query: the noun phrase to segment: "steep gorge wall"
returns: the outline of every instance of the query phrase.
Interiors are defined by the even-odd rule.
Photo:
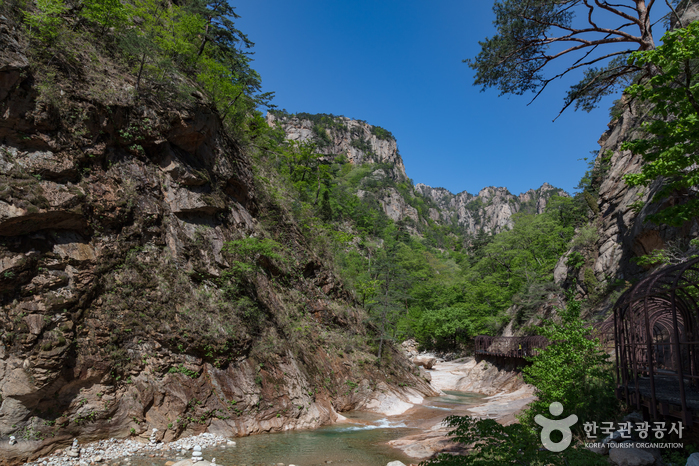
[[[622,112],[609,125],[609,130],[603,134],[599,141],[601,148],[595,163],[604,170],[599,189],[599,196],[595,203],[592,224],[597,233],[594,243],[585,251],[586,265],[577,271],[565,265],[570,252],[561,258],[556,268],[555,277],[557,282],[562,283],[576,277],[579,290],[587,294],[591,291],[580,286],[590,281],[599,282],[598,288],[619,289],[614,283],[633,283],[642,277],[650,268],[637,265],[633,258],[648,254],[657,249],[664,249],[672,244],[682,244],[699,235],[699,219],[695,218],[680,227],[653,224],[647,217],[659,211],[664,204],[649,202],[661,186],[661,180],[656,181],[649,187],[629,187],[623,180],[624,175],[640,172],[643,162],[642,157],[620,149],[626,140],[643,137],[641,133],[642,114],[636,105],[625,105]],[[600,310],[608,311],[618,293],[612,293],[609,298],[597,306]],[[584,274],[587,268],[594,274],[594,280]],[[645,204],[640,209],[639,202]]]
[[[135,81],[126,70],[101,61],[100,73],[92,73],[92,59],[71,63],[82,81],[59,75],[50,95],[38,87],[35,69],[23,52],[27,47],[12,21],[0,16],[0,325],[0,464],[15,464],[41,455],[80,436],[84,440],[135,435],[145,438],[155,426],[165,441],[206,430],[232,435],[317,426],[335,420],[337,412],[353,408],[381,409],[388,399],[414,401],[433,392],[403,355],[389,347],[384,365],[375,365],[364,315],[290,221],[278,223],[265,230],[258,219],[268,207],[261,202],[248,156],[227,134],[217,114],[197,92],[186,102],[170,105],[152,94],[135,92]],[[268,260],[252,278],[227,275],[232,258],[223,247],[227,241],[251,236],[262,238],[273,235],[286,245],[287,265]],[[20,443],[9,447],[8,435],[15,435]]]

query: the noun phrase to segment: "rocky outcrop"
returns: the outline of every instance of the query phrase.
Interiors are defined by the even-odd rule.
[[[463,360],[439,363],[436,367],[437,371],[432,371],[432,386],[440,390],[454,390],[479,393],[486,395],[515,392],[526,385],[523,380],[520,372],[515,365],[498,365],[484,360],[478,361],[470,357]]]
[[[456,405],[452,407],[450,414],[460,416],[465,415],[493,419],[506,426],[517,421],[515,416],[535,399],[533,387],[524,383],[516,367],[504,365],[498,366],[482,361],[478,363],[472,357],[459,360],[437,363],[430,372],[433,386],[441,390],[455,390],[481,393],[492,395],[481,400],[476,406],[462,407]],[[407,455],[421,460],[432,457],[439,453],[467,454],[468,449],[463,445],[456,444],[448,437],[450,429],[441,422],[423,427],[421,432],[388,442],[388,444],[403,451]]]
[[[641,156],[620,150],[622,143],[634,137],[640,137],[638,132],[641,122],[636,108],[627,106],[622,115],[612,122],[600,141],[601,148],[597,163],[603,163],[602,158],[611,156],[608,170],[599,190],[599,255],[594,265],[594,272],[600,280],[611,277],[627,280],[636,278],[646,270],[633,263],[630,258],[650,253],[654,249],[662,248],[670,242],[699,235],[699,219],[694,219],[679,228],[655,225],[647,220],[648,216],[659,211],[662,205],[648,202],[661,186],[659,181],[648,188],[640,187],[629,188],[623,180],[624,174],[639,173],[643,162]],[[647,202],[641,210],[634,207],[638,201]]]
[[[390,362],[379,368],[366,342],[365,316],[292,224],[261,227],[257,218],[262,208],[248,157],[228,135],[215,111],[199,98],[178,106],[164,103],[154,95],[127,92],[101,100],[91,93],[99,85],[133,90],[134,81],[114,64],[96,75],[82,71],[79,56],[71,65],[73,71],[92,80],[79,83],[65,77],[54,82],[53,102],[44,97],[21,46],[22,38],[5,17],[0,16],[0,308],[0,464],[14,464],[43,455],[77,437],[87,441],[108,437],[138,436],[145,440],[155,427],[159,441],[209,430],[229,436],[316,426],[336,420],[338,412],[358,407],[393,410],[434,393],[408,360],[389,345]],[[248,277],[231,273],[232,256],[223,246],[233,239],[270,237],[284,236],[286,262],[262,261],[258,271]],[[13,446],[7,440],[11,434],[19,440]]]
[[[629,187],[623,180],[624,175],[640,172],[643,162],[642,157],[620,149],[625,141],[642,136],[638,131],[643,121],[635,105],[625,105],[622,112],[609,124],[609,129],[599,140],[601,148],[595,163],[602,173],[598,199],[589,198],[589,202],[594,202],[593,209],[595,213],[593,224],[597,232],[596,238],[586,253],[588,263],[573,276],[573,271],[566,263],[570,251],[559,260],[554,273],[555,280],[560,284],[570,278],[577,278],[579,284],[585,281],[584,273],[587,267],[594,275],[592,279],[588,271],[587,280],[594,280],[602,286],[611,284],[617,281],[626,282],[639,279],[649,269],[635,264],[633,258],[648,254],[656,249],[662,249],[673,243],[682,244],[699,235],[699,219],[695,218],[678,228],[665,225],[658,225],[649,221],[648,217],[662,208],[662,204],[649,202],[661,186],[658,180],[649,187]],[[606,308],[613,302],[607,302],[602,306]]]
[[[287,139],[291,141],[304,142],[317,142],[319,153],[331,155],[345,155],[350,163],[360,165],[364,163],[387,164],[391,166],[389,174],[393,180],[407,181],[403,160],[398,151],[396,140],[392,136],[375,134],[374,127],[365,122],[351,119],[343,116],[326,116],[335,124],[318,126],[312,120],[293,115],[285,116],[269,112],[267,116],[267,121],[270,126],[277,126],[284,130]],[[320,131],[329,138],[323,141],[318,140]]]
[[[487,187],[483,189],[475,196],[465,192],[453,194],[443,188],[433,188],[418,182],[415,186],[416,192],[436,203],[439,217],[446,220],[455,218],[457,223],[462,226],[467,234],[475,235],[482,230],[488,233],[497,233],[513,226],[512,214],[520,212],[540,214],[544,212],[547,202],[553,195],[568,196],[565,192],[546,183],[536,190],[531,189],[517,196],[512,195],[506,188]]]

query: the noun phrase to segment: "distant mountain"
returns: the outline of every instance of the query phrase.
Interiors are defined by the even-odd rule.
[[[351,164],[373,164],[377,167],[368,173],[357,193],[360,197],[371,195],[375,196],[387,215],[395,221],[407,221],[418,231],[420,225],[431,221],[441,225],[457,225],[465,234],[474,235],[482,230],[488,233],[496,233],[513,226],[512,215],[519,212],[542,213],[548,200],[554,195],[569,196],[566,192],[547,183],[535,190],[531,189],[517,196],[512,194],[505,187],[485,187],[476,196],[465,191],[454,194],[443,188],[435,188],[419,183],[413,186],[406,174],[404,163],[399,153],[396,140],[390,132],[378,126],[373,126],[363,121],[335,115],[302,113],[296,114],[276,111],[268,113],[267,120],[270,125],[279,127],[284,131],[288,140],[303,142],[311,141],[316,144],[320,153],[338,156],[344,155]]]

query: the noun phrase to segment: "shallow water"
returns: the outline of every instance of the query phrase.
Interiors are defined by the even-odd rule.
[[[388,417],[364,412],[343,413],[349,422],[322,427],[314,430],[296,431],[274,434],[265,434],[235,439],[238,446],[222,451],[217,451],[216,462],[225,466],[282,463],[300,466],[310,466],[325,465],[328,460],[334,464],[360,466],[384,466],[391,461],[399,460],[406,464],[420,462],[403,454],[398,450],[386,445],[388,441],[417,433],[428,424],[430,425],[451,414],[464,414],[465,408],[478,404],[483,397],[477,394],[447,391],[443,396],[427,398],[424,404],[416,407],[401,415]],[[214,455],[212,451],[203,456]]]
[[[484,396],[471,393],[448,391],[442,396],[427,398],[424,404],[415,407],[401,415],[388,417],[371,413],[359,412],[342,413],[349,421],[311,430],[301,430],[236,438],[237,447],[204,449],[203,458],[209,460],[215,457],[216,463],[225,466],[247,466],[284,464],[302,466],[339,465],[366,466],[385,466],[388,462],[398,460],[406,464],[420,462],[387,445],[388,441],[418,433],[452,414],[464,415],[467,408],[479,404]],[[163,462],[145,458],[134,462],[134,466],[162,466]]]
[[[236,439],[237,446],[217,453],[216,462],[226,466],[245,464],[276,463],[293,464],[299,466],[325,465],[328,460],[334,464],[360,466],[384,466],[391,461],[400,460],[407,464],[411,462],[410,458],[385,444],[390,440],[416,432],[414,428],[407,428],[403,422],[397,422],[382,418],[369,425],[357,424],[343,424],[323,427],[314,430],[296,431],[283,433],[258,435]]]

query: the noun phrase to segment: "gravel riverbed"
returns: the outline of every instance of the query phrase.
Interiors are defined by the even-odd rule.
[[[191,458],[194,447],[199,446],[203,449],[215,447],[222,448],[236,446],[235,442],[226,438],[210,433],[203,433],[198,435],[179,439],[169,443],[149,443],[131,439],[109,439],[78,446],[77,448],[69,447],[56,451],[51,455],[25,464],[25,466],[86,466],[106,463],[113,464],[128,464],[134,459],[145,457],[167,459],[174,461]]]

